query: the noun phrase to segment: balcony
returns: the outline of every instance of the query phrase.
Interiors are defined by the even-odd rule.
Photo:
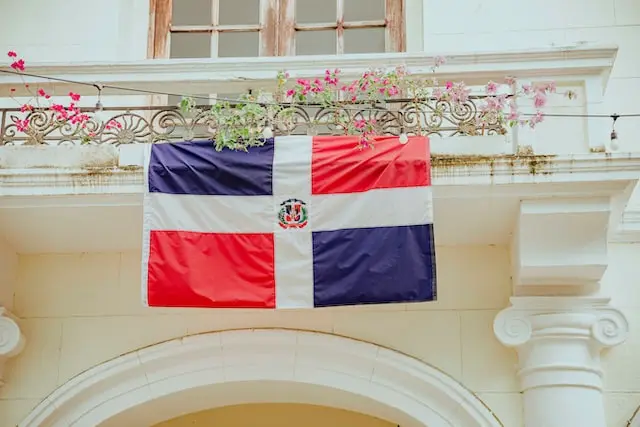
[[[18,98],[28,95],[20,77],[0,73],[0,96],[4,97],[0,133],[0,186],[3,202],[0,211],[0,233],[20,252],[81,252],[139,250],[143,185],[142,148],[147,143],[197,139],[215,139],[217,128],[205,113],[185,113],[173,106],[167,107],[169,99],[150,92],[181,94],[232,94],[276,90],[275,77],[280,70],[287,70],[292,79],[322,76],[325,69],[341,68],[343,79],[355,78],[368,69],[404,66],[411,74],[446,81],[463,81],[476,90],[490,80],[499,81],[510,75],[522,82],[556,82],[559,89],[570,89],[578,94],[577,99],[551,101],[545,111],[551,116],[534,131],[522,127],[506,128],[496,122],[480,130],[472,126],[484,96],[478,89],[459,111],[444,102],[436,115],[433,100],[414,101],[402,98],[352,109],[349,117],[376,118],[377,134],[428,134],[431,138],[437,245],[486,244],[509,245],[513,236],[544,224],[535,221],[523,227],[523,199],[609,200],[604,210],[614,212],[610,229],[615,231],[622,210],[640,170],[640,158],[627,153],[612,153],[609,146],[610,121],[585,117],[558,118],[552,114],[573,115],[603,114],[602,97],[618,48],[575,46],[569,48],[522,52],[447,56],[447,64],[432,73],[433,58],[425,54],[384,54],[363,56],[271,58],[232,60],[160,60],[110,64],[46,64],[30,66],[28,72],[59,79],[50,83],[34,77],[24,77],[24,83],[59,94],[71,91],[81,94],[87,104],[81,105],[92,118],[85,130],[68,125],[60,127],[49,113],[31,118],[32,128],[19,133],[13,120],[26,115],[4,101],[11,93]],[[345,131],[335,124],[335,111],[321,106],[298,106],[289,121],[271,118],[275,134],[339,134]],[[102,86],[103,111],[95,113],[96,81]],[[571,227],[594,227],[586,212],[584,225],[578,218]],[[549,214],[563,216],[561,208],[550,207]],[[532,107],[519,99],[521,111],[532,111]],[[113,120],[121,125],[107,129],[103,124]],[[112,86],[148,91],[115,90]],[[548,236],[550,242],[557,240],[553,233]]]
[[[515,154],[519,152],[542,154],[569,154],[604,151],[608,136],[609,123],[580,117],[558,120],[550,118],[539,131],[531,132],[524,129],[509,129],[494,121],[486,122],[482,129],[475,129],[475,121],[485,97],[482,87],[489,81],[503,82],[506,76],[516,77],[520,82],[555,81],[560,89],[573,90],[578,96],[577,100],[552,99],[546,113],[583,114],[601,113],[602,94],[617,51],[615,47],[574,47],[539,51],[448,56],[446,65],[433,72],[433,58],[425,54],[385,54],[312,57],[175,60],[159,60],[112,64],[41,65],[29,66],[30,73],[52,77],[55,81],[4,74],[0,74],[0,97],[5,97],[0,114],[0,145],[55,145],[76,144],[111,145],[216,138],[216,123],[206,114],[183,114],[175,106],[179,99],[175,96],[160,96],[153,93],[234,95],[259,91],[274,92],[277,72],[287,69],[292,79],[321,77],[326,69],[340,68],[344,80],[356,78],[369,69],[404,66],[413,76],[446,81],[464,81],[473,91],[469,100],[456,108],[449,103],[422,98],[419,102],[403,99],[357,105],[339,112],[350,118],[376,119],[376,133],[396,135],[402,133],[431,135],[435,154],[480,155]],[[51,113],[33,115],[29,130],[21,132],[15,124],[16,119],[24,119],[27,114],[19,111],[19,105],[5,98],[11,95],[19,99],[30,94],[24,83],[51,93],[79,93],[85,97],[84,111],[93,116],[85,129],[57,122]],[[272,116],[275,134],[340,134],[345,132],[336,122],[337,111],[327,108],[297,106],[286,121]],[[94,108],[98,85],[104,88],[100,92],[104,108],[98,117]],[[518,99],[521,110],[531,112],[535,110],[523,99]],[[112,120],[118,126],[110,129],[103,125]],[[483,139],[465,137],[481,135]]]

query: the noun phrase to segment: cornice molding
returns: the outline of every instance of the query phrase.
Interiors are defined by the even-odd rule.
[[[447,197],[482,197],[477,193],[470,194],[464,186],[493,186],[497,184],[563,184],[562,186],[544,187],[495,186],[489,190],[493,196],[508,196],[533,194],[537,197],[557,195],[610,195],[637,181],[640,168],[640,154],[624,153],[607,154],[602,153],[580,155],[558,156],[537,156],[499,155],[495,156],[433,155],[432,160],[432,181],[435,191],[440,187],[446,187]],[[0,187],[4,196],[76,195],[81,194],[117,194],[142,193],[143,173],[141,165],[129,164],[117,166],[74,168],[37,167],[26,169],[0,169]]]
[[[327,69],[340,68],[345,76],[357,75],[368,69],[393,67],[404,65],[412,74],[433,74],[431,68],[436,55],[421,52],[417,53],[389,53],[358,55],[357,54],[295,57],[146,60],[130,62],[92,63],[30,63],[29,72],[36,74],[90,83],[98,82],[149,90],[166,90],[166,86],[192,88],[187,93],[196,93],[195,86],[208,85],[211,91],[217,86],[226,85],[227,92],[243,87],[251,87],[260,82],[262,87],[274,80],[277,72],[286,68],[293,78],[309,77],[320,75]],[[611,70],[618,50],[618,46],[588,44],[557,47],[522,51],[483,52],[444,54],[448,62],[435,73],[435,77],[446,77],[450,79],[464,79],[468,84],[485,83],[487,79],[501,79],[508,75],[523,78],[599,75],[606,78]],[[10,87],[21,92],[23,84],[19,76],[1,75],[0,80],[0,96],[9,96]],[[59,90],[74,90],[82,94],[95,94],[95,89],[60,82],[55,84]],[[127,92],[105,90],[103,94],[123,95]],[[24,82],[29,83],[37,80],[26,77]]]
[[[21,331],[16,317],[3,307],[0,307],[0,386],[4,385],[3,374],[4,366],[7,360],[18,355],[23,349],[27,341]]]

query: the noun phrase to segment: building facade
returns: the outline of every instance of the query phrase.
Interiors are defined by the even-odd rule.
[[[539,2],[523,11],[507,1],[343,0],[320,2],[298,0],[174,1],[166,0],[69,1],[51,6],[33,0],[3,4],[2,48],[19,52],[27,62],[27,73],[52,77],[56,80],[0,73],[0,242],[0,427],[75,426],[298,425],[508,427],[640,427],[640,368],[636,360],[640,350],[640,278],[640,192],[636,188],[640,173],[640,116],[634,101],[640,96],[640,5],[636,0]],[[432,76],[430,65],[439,54],[448,59],[435,76],[478,86],[513,75],[521,82],[555,82],[559,89],[575,91],[577,99],[550,98],[547,119],[534,130],[516,127],[505,135],[460,135],[461,118],[450,112],[431,136],[438,284],[438,302],[280,311],[246,310],[155,309],[142,306],[140,283],[143,175],[140,156],[145,142],[199,138],[208,133],[207,127],[193,125],[195,118],[165,106],[177,104],[182,93],[230,99],[248,91],[269,90],[280,69],[303,78],[322,76],[325,69],[339,68],[347,76],[357,76],[370,68],[403,66],[416,75]],[[55,94],[79,93],[84,107],[105,106],[98,114],[121,124],[85,141],[54,128],[47,117],[33,133],[16,131],[13,120],[28,92],[23,83]],[[315,124],[303,117],[294,131],[308,132]]]

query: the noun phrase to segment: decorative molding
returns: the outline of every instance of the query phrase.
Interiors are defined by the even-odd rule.
[[[619,200],[619,194],[628,193],[627,188],[618,194],[612,194],[608,196],[596,195],[577,197],[556,197],[521,200],[520,206],[512,241],[512,277],[515,296],[534,295],[579,295],[594,292],[599,288],[599,283],[608,266],[608,253],[609,227],[612,222],[612,212],[617,211],[614,202]]]
[[[524,426],[564,427],[568,426],[601,427],[606,425],[603,397],[603,372],[600,355],[600,350],[622,344],[629,335],[629,323],[624,314],[609,305],[609,298],[595,297],[570,297],[553,296],[549,297],[511,297],[512,306],[500,312],[494,320],[494,333],[498,340],[505,345],[516,349],[518,356],[518,375],[523,396],[524,416]]]
[[[17,318],[4,308],[0,306],[0,386],[4,385],[3,376],[3,371],[6,361],[10,358],[17,356],[23,349],[26,343],[26,339],[22,333],[17,322]]]
[[[593,352],[593,348],[604,349],[622,344],[629,336],[629,323],[623,312],[609,305],[610,298],[592,297],[511,297],[512,306],[500,312],[494,320],[494,334],[504,346],[515,347],[518,351],[520,362],[518,374],[521,380],[522,391],[540,387],[562,385],[594,388],[600,390],[602,386],[602,371],[600,364],[599,352]]]
[[[557,156],[487,155],[432,155],[432,181],[436,197],[462,198],[495,197],[560,197],[611,196],[619,193],[637,181],[640,168],[640,154],[621,153],[613,154],[596,153],[580,155]],[[3,196],[31,196],[97,194],[142,194],[143,186],[142,151],[147,144],[136,144],[129,146],[121,146],[119,159],[111,157],[111,152],[92,155],[83,150],[75,156],[83,156],[85,161],[106,158],[105,164],[87,163],[73,167],[59,157],[61,164],[34,164],[34,159],[40,158],[35,154],[57,147],[0,147],[1,158],[10,159],[12,168],[0,167],[0,184],[3,190]],[[467,191],[470,185],[478,187],[472,192]],[[99,151],[105,147],[92,147]],[[20,163],[28,166],[20,169]],[[495,184],[519,184],[515,185],[499,185]]]
[[[616,232],[611,238],[611,242],[618,243],[640,243],[640,207],[635,207],[635,206],[630,209],[625,211],[621,222]]]
[[[321,404],[363,412],[407,426],[500,427],[501,423],[477,397],[449,376],[419,360],[376,345],[333,335],[311,332],[275,329],[224,331],[180,338],[142,349],[96,366],[65,383],[42,402],[20,423],[19,427],[59,427],[73,425],[101,425],[109,419],[109,425],[150,425],[179,415],[213,407],[247,403],[284,401]],[[237,389],[244,385],[248,385],[241,394]]]
[[[489,52],[444,55],[448,62],[433,74],[431,69],[435,55],[420,52],[412,53],[389,53],[358,55],[353,54],[303,57],[280,57],[146,60],[130,62],[106,63],[29,64],[30,73],[83,82],[92,84],[96,82],[153,91],[175,91],[179,93],[209,93],[213,92],[234,93],[249,89],[266,88],[272,84],[277,71],[287,69],[293,79],[322,75],[325,69],[341,68],[344,76],[357,76],[368,69],[395,67],[403,65],[413,74],[435,75],[436,78],[461,79],[468,84],[486,84],[487,79],[502,79],[508,75],[520,78],[560,78],[564,76],[601,76],[606,80],[614,62],[618,50],[617,46],[590,45],[586,44],[523,51]],[[0,79],[0,96],[9,96],[11,87],[16,89],[15,96],[27,96],[20,76],[2,75]],[[72,91],[85,95],[95,95],[95,88],[56,81],[55,86],[58,92]],[[135,95],[135,92],[115,91],[105,88],[102,95]],[[49,84],[33,78],[25,77],[24,83],[37,83],[46,90]]]

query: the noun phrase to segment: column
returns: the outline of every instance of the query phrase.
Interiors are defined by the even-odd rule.
[[[523,397],[525,427],[606,427],[602,390],[603,378],[600,357],[601,350],[622,343],[628,335],[629,325],[623,313],[609,305],[609,299],[597,297],[529,297],[511,297],[512,306],[500,312],[494,320],[494,333],[500,342],[517,350],[519,361],[517,373]]]
[[[4,308],[0,306],[0,387],[4,384],[3,377],[4,365],[9,358],[17,356],[21,352],[25,345],[25,338],[20,329],[15,317]]]

